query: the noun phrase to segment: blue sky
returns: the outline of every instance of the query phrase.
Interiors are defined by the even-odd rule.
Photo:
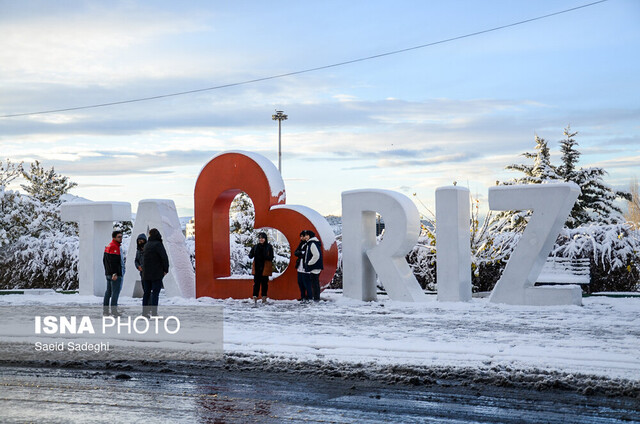
[[[94,200],[131,201],[134,211],[140,198],[173,198],[182,216],[193,213],[193,190],[199,170],[213,155],[226,150],[249,150],[262,153],[277,164],[277,123],[270,119],[275,108],[283,109],[290,117],[283,124],[283,173],[289,203],[307,205],[324,214],[340,214],[340,192],[360,188],[385,188],[416,196],[429,207],[433,207],[435,188],[457,181],[485,201],[488,186],[517,175],[503,170],[506,165],[521,161],[520,153],[533,150],[535,133],[549,141],[554,162],[559,163],[558,142],[567,123],[578,133],[582,166],[603,166],[609,173],[607,183],[623,189],[640,173],[640,4],[637,0],[612,0],[583,9],[510,28],[421,49],[336,68],[252,84],[153,101],[51,114],[0,119],[0,156],[16,161],[38,159],[79,183],[71,193]],[[13,114],[94,104],[203,88],[311,68],[442,40],[583,5],[589,1],[313,2],[148,2],[0,1],[0,115]]]

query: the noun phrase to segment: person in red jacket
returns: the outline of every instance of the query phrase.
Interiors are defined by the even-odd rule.
[[[124,272],[123,261],[120,248],[123,236],[122,231],[116,230],[112,232],[112,240],[105,248],[103,256],[103,263],[105,270],[107,285],[103,301],[103,315],[121,316],[117,309],[118,299],[122,286],[122,281]],[[109,311],[109,304],[111,307],[111,311]]]

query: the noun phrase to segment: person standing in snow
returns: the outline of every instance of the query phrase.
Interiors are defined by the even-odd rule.
[[[252,247],[248,257],[253,259],[252,272],[254,276],[253,295],[254,304],[257,304],[258,294],[261,294],[263,303],[267,303],[267,296],[269,276],[272,274],[273,267],[274,251],[272,245],[267,242],[267,234],[261,231],[258,235],[258,243]]]
[[[112,232],[112,240],[105,248],[103,256],[103,262],[107,284],[103,302],[103,316],[121,316],[117,309],[119,295],[122,287],[122,281],[124,272],[123,259],[121,255],[121,245],[123,236],[122,231],[116,230]],[[108,309],[110,305],[111,310]]]
[[[304,302],[312,299],[311,282],[309,278],[309,274],[304,267],[304,258],[307,244],[306,237],[306,231],[302,231],[300,234],[300,242],[294,253],[296,257],[297,280],[301,295],[299,300]]]
[[[134,263],[136,268],[139,271],[142,282],[142,264],[143,250],[145,245],[147,241],[147,237],[143,232],[137,236],[136,245],[137,249]]]
[[[151,316],[157,316],[157,311],[159,295],[163,285],[162,279],[168,273],[169,267],[169,262],[167,253],[163,244],[161,234],[156,228],[149,229],[149,236],[148,241],[144,247],[142,254],[142,283],[144,292],[143,297],[143,315],[148,317]]]
[[[313,296],[313,300],[317,302],[320,300],[320,294],[319,275],[323,268],[323,256],[321,243],[312,230],[305,230],[305,238],[307,242],[307,247],[304,258],[304,265],[305,271],[309,273],[309,277],[311,284],[311,289]]]

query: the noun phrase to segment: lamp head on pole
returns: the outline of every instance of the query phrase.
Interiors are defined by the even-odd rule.
[[[283,113],[285,112],[276,110],[276,112],[273,116],[272,114],[272,120],[279,120],[277,121],[287,120],[288,117],[289,116]]]

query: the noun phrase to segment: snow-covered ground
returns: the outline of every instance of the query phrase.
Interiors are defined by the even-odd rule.
[[[583,299],[583,307],[527,307],[490,304],[487,299],[474,299],[468,303],[442,303],[435,300],[422,304],[395,302],[381,295],[378,302],[361,302],[348,299],[336,292],[323,292],[323,302],[302,305],[296,301],[271,301],[256,308],[251,300],[232,300],[161,298],[160,313],[164,304],[215,304],[224,306],[224,351],[231,355],[262,360],[341,363],[359,366],[368,364],[425,367],[446,367],[488,369],[498,367],[519,371],[537,370],[625,379],[640,383],[640,298],[618,298],[592,297]],[[74,304],[101,304],[101,298],[91,296],[67,295],[51,293],[42,295],[0,295],[0,305],[45,304],[55,305]],[[124,305],[137,305],[141,300],[123,298],[120,303]]]

